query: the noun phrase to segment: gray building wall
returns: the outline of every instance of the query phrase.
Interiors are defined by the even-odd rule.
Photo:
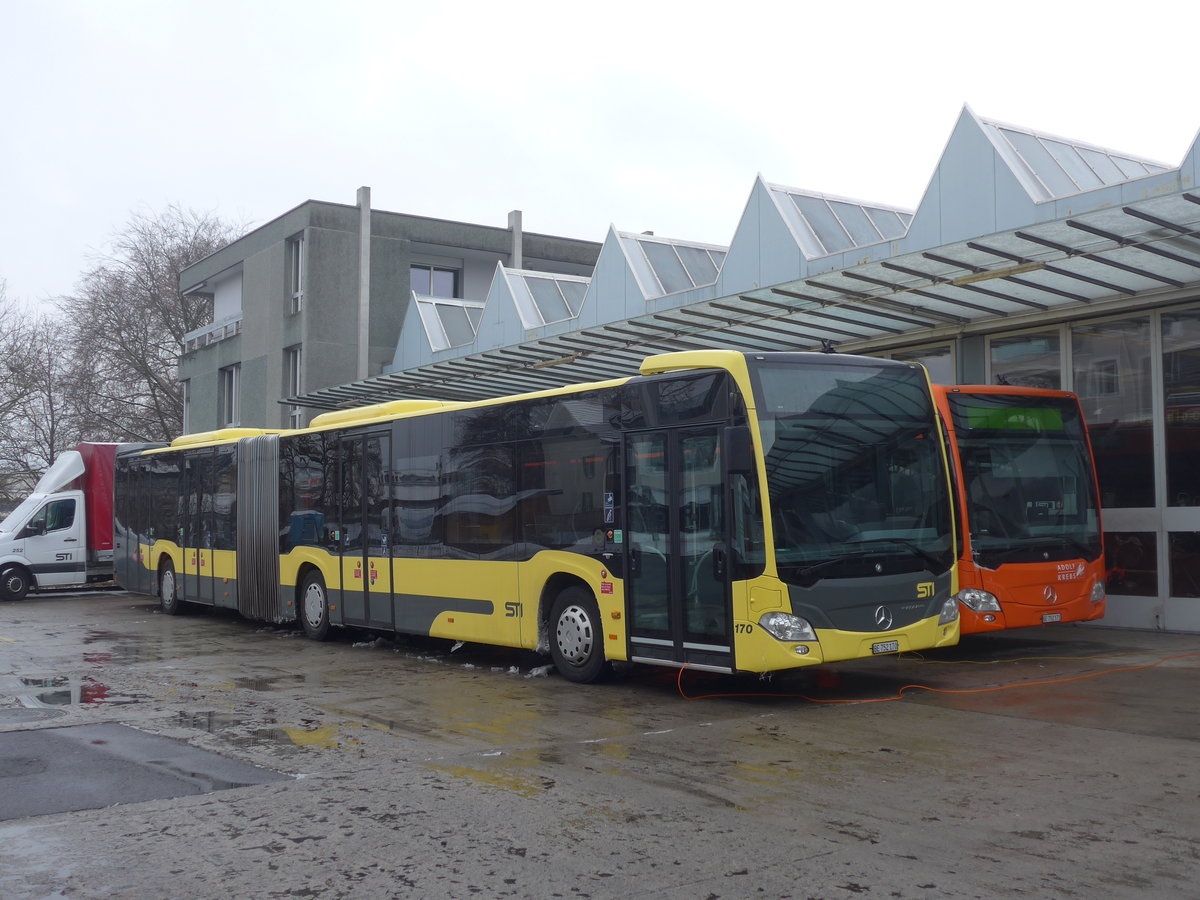
[[[241,272],[240,333],[225,327],[190,334],[181,360],[179,378],[189,383],[188,431],[194,433],[223,427],[219,417],[219,369],[240,364],[239,415],[236,424],[246,427],[286,428],[292,408],[279,402],[289,395],[286,350],[300,346],[302,363],[301,387],[307,391],[354,381],[358,374],[359,207],[309,200],[186,269],[181,276],[181,290],[211,294],[222,279],[224,307],[233,304],[228,287],[232,273]],[[411,304],[410,267],[417,263],[459,268],[462,297],[484,301],[498,262],[511,262],[514,236],[510,229],[371,210],[367,375],[377,375],[394,360],[401,329]],[[523,266],[539,271],[590,275],[599,253],[599,243],[526,232],[522,235]],[[288,242],[298,236],[303,242],[303,303],[298,313],[291,312]],[[301,422],[306,423],[314,413],[305,410]]]

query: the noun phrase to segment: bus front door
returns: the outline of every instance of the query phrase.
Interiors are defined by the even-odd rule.
[[[390,539],[388,525],[391,520],[389,470],[391,435],[380,433],[341,438],[340,495],[342,590],[342,620],[347,624],[391,629],[394,623],[391,589]]]
[[[729,553],[725,537],[725,485],[721,455],[721,432],[720,428],[679,428],[627,435],[625,445],[625,570],[632,658],[647,663],[685,663],[697,668],[728,672],[732,666],[730,626]]]

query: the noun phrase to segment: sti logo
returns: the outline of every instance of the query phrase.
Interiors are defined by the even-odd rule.
[[[935,583],[931,582],[917,583],[917,595],[918,599],[928,599],[933,597],[935,592]]]

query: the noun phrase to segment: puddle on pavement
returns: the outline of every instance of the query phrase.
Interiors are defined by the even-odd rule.
[[[213,733],[240,724],[243,719],[230,714],[211,711],[192,712],[180,711],[177,716],[177,724],[183,727]]]
[[[440,771],[455,778],[469,781],[477,785],[496,788],[528,798],[542,794],[555,786],[555,780],[535,771],[521,771],[529,762],[509,758],[500,762],[497,767],[488,767],[457,764],[431,763],[430,768]]]
[[[47,720],[63,716],[67,712],[59,709],[9,708],[11,709],[0,709],[0,724],[17,723],[23,723]]]
[[[266,692],[305,682],[306,678],[304,674],[294,673],[296,674],[286,674],[263,676],[235,678],[233,683],[235,687],[242,689],[262,692]]]
[[[146,695],[121,693],[113,690],[107,685],[90,676],[77,677],[60,675],[40,678],[19,677],[15,690],[19,703],[28,708],[49,708],[74,706],[120,705],[131,704],[146,699]]]
[[[356,739],[339,739],[338,727],[330,726],[319,726],[315,728],[276,727],[256,729],[244,735],[228,737],[229,744],[240,747],[260,748],[268,746],[295,749],[309,748],[326,749],[336,748],[344,743],[356,744],[361,743]]]
[[[162,655],[150,648],[126,643],[117,645],[105,651],[88,651],[83,654],[83,659],[86,663],[97,666],[114,665],[127,665],[148,662],[162,661]]]
[[[118,664],[123,665],[160,661],[163,657],[156,647],[128,634],[96,629],[90,629],[81,642],[86,646],[112,641],[113,646],[106,649],[88,649],[83,654],[84,662],[98,666]]]

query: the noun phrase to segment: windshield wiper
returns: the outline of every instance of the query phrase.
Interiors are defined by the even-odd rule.
[[[1091,553],[1093,548],[1088,544],[1072,536],[1066,535],[1056,535],[1047,539],[1060,542],[1075,549],[1084,555]]]
[[[915,555],[919,556],[935,568],[931,571],[937,571],[937,567],[943,566],[943,561],[911,540],[894,537],[888,537],[850,542],[851,544],[861,546],[882,543],[891,543],[898,544],[910,550]]]
[[[828,559],[802,567],[795,568],[793,574],[798,577],[803,578],[836,564],[867,555],[863,553],[851,553]]]
[[[1092,547],[1076,538],[1066,535],[1048,535],[1038,537],[1026,538],[1018,543],[1013,543],[1002,549],[991,549],[983,548],[975,550],[975,556],[983,556],[993,561],[1000,562],[1008,560],[1016,556],[1036,551],[1040,549],[1045,553],[1047,547],[1054,548],[1067,547],[1077,551],[1084,556],[1092,552]]]

